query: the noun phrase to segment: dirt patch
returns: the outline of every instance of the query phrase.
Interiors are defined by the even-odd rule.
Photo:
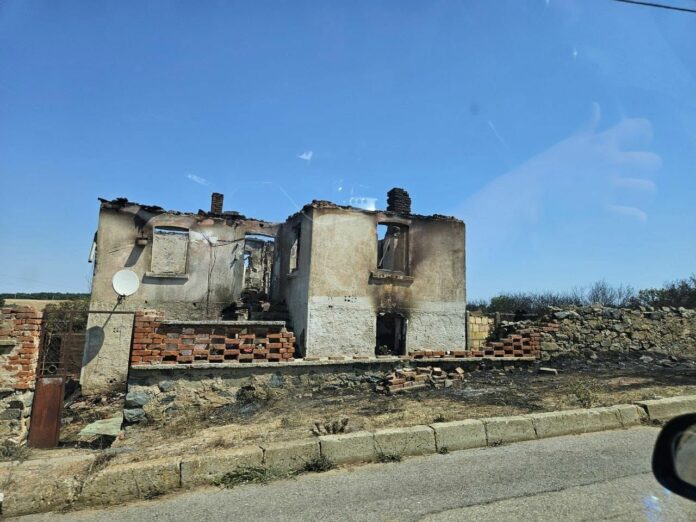
[[[270,394],[247,394],[244,399],[190,409],[150,425],[137,425],[127,428],[125,439],[116,441],[115,445],[132,449],[114,459],[128,461],[167,455],[196,453],[217,448],[229,448],[274,441],[310,438],[316,422],[335,423],[347,418],[347,431],[371,430],[436,422],[610,405],[671,396],[696,394],[696,363],[690,360],[668,361],[663,365],[649,364],[613,357],[602,361],[587,361],[568,358],[542,364],[559,369],[559,375],[538,374],[536,366],[509,367],[502,369],[481,368],[467,373],[464,379],[445,389],[427,389],[393,395],[379,394],[367,387],[307,391],[297,394],[280,390]]]

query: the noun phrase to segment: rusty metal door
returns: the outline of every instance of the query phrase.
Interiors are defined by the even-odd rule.
[[[58,446],[62,412],[65,381],[64,377],[39,377],[36,382],[36,386],[32,409],[28,441],[28,446],[36,448],[50,448]]]

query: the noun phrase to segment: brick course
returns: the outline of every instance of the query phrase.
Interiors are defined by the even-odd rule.
[[[26,438],[35,385],[40,339],[42,313],[28,307],[6,308],[0,309],[0,393],[0,440],[6,440],[16,443],[22,443]]]
[[[6,387],[16,390],[28,390],[34,388],[39,349],[42,313],[28,307],[7,308],[1,308],[0,325],[0,387]]]
[[[278,325],[251,324],[247,325],[201,324],[167,324],[162,322],[165,316],[163,311],[150,310],[136,311],[130,363],[134,366],[158,364],[172,365],[198,363],[220,363],[289,362],[294,360],[296,338],[293,333]]]

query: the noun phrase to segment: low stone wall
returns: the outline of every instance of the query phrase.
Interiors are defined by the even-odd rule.
[[[595,306],[566,309],[552,309],[543,317],[535,321],[524,321],[513,323],[502,323],[499,335],[510,335],[524,331],[533,331],[539,333],[542,356],[546,358],[561,354],[580,354],[592,357],[597,352],[654,352],[668,355],[696,357],[696,310],[666,307],[656,309],[645,307],[631,309]]]
[[[14,308],[3,308],[0,317],[0,439],[8,439],[16,443],[22,443],[26,437],[33,398],[39,349],[42,314],[30,307],[18,307]]]
[[[399,374],[405,369],[428,368],[426,384],[434,388],[448,386],[444,380],[460,368],[468,373],[480,367],[482,360],[478,358],[423,359],[408,361],[392,358],[366,361],[359,360],[337,363],[327,362],[262,365],[250,364],[223,365],[217,364],[174,366],[135,366],[131,368],[124,415],[127,421],[132,423],[144,421],[148,418],[157,424],[166,424],[168,419],[206,409],[234,405],[242,408],[246,404],[271,398],[290,401],[316,393],[340,393],[350,389],[368,392],[372,390],[386,392],[384,381],[393,373]],[[512,366],[527,367],[535,363],[534,358],[486,359],[486,366],[501,370]],[[430,378],[437,370],[443,380]],[[459,379],[448,384],[457,387],[463,383]]]

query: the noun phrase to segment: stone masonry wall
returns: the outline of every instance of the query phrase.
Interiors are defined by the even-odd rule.
[[[580,354],[591,356],[596,352],[656,352],[668,355],[696,357],[696,310],[666,307],[659,308],[643,307],[631,309],[595,306],[567,309],[552,309],[543,317],[535,321],[525,321],[514,323],[502,323],[499,335],[508,335],[524,330],[532,330],[540,335],[542,355],[546,358],[561,354]]]
[[[19,444],[24,441],[27,433],[35,383],[41,330],[42,313],[28,307],[18,307],[16,308],[2,308],[0,318],[0,440],[6,439]]]

